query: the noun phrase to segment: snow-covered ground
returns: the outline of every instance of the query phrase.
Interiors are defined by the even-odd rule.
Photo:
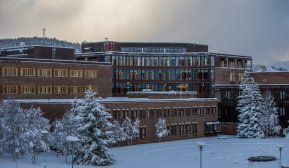
[[[282,156],[282,165],[289,166],[289,139],[283,138],[257,139],[239,139],[232,136],[225,136],[221,137],[214,137],[185,140],[165,142],[150,144],[137,145],[112,148],[111,152],[114,154],[117,160],[115,164],[107,167],[108,168],[188,168],[190,167],[195,168],[199,167],[199,159],[200,154],[199,149],[196,144],[203,141],[206,145],[203,150],[203,168],[244,168],[248,167],[261,168],[277,168],[279,165],[279,160],[270,162],[256,163],[249,163],[247,160],[248,157],[258,155],[269,155],[279,158],[279,151],[278,146],[283,145]],[[30,156],[26,156],[26,157],[17,161],[17,168],[37,168],[43,167],[44,161],[46,159],[46,168],[66,168],[71,167],[71,156],[69,156],[67,165],[65,164],[65,160],[63,156],[56,158],[56,154],[52,152],[45,154],[45,159],[44,159],[43,155],[39,156],[38,160],[36,165],[32,165]],[[10,155],[0,155],[0,168],[15,168],[16,164],[11,159]],[[84,166],[74,165],[75,168],[91,167],[93,166]]]

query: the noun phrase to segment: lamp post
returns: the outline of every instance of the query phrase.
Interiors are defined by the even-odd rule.
[[[48,151],[47,150],[47,145],[46,147],[47,143],[46,145],[47,141],[47,137],[48,131],[46,130],[42,130],[41,133],[43,137],[43,140],[45,144],[45,147],[44,152]],[[46,158],[45,153],[43,154],[44,158],[44,168],[46,168]]]
[[[71,156],[73,157],[71,157],[72,159],[71,163],[72,161],[72,168],[73,168],[74,159],[73,161],[74,149],[73,148],[75,143],[79,141],[79,138],[74,136],[67,136],[66,139],[66,141],[68,141],[71,147],[72,152]]]
[[[279,168],[283,167],[282,166],[281,161],[281,155],[282,157],[281,153],[282,155],[282,150],[283,146],[282,145],[278,145],[279,151],[279,157],[280,161],[279,164]]]
[[[199,145],[200,155],[200,168],[202,168],[202,152],[203,148],[206,144],[202,142],[197,142],[198,143],[196,143],[198,147]]]

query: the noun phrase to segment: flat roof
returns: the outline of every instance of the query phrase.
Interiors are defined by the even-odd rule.
[[[194,102],[217,101],[217,99],[215,98],[193,98],[167,99],[156,99],[142,98],[138,98],[120,97],[110,97],[106,98],[101,98],[98,100],[100,104],[101,103],[113,103],[117,102],[118,103],[137,102],[185,102]],[[82,102],[82,99],[16,99],[14,100],[20,103],[42,103],[53,104],[57,103],[64,104],[71,103],[77,100],[77,102]]]
[[[68,63],[85,64],[90,64],[107,65],[111,65],[111,63],[110,62],[106,62],[90,61],[86,61],[70,60],[53,59],[44,59],[28,58],[11,57],[0,57],[0,61],[7,61],[24,62],[31,62],[48,63]]]
[[[75,54],[75,57],[95,56],[103,56],[108,55],[117,54],[132,55],[130,54],[136,55],[140,55],[144,56],[149,55],[187,55],[192,54],[190,55],[205,54],[215,55],[219,57],[225,56],[223,57],[231,57],[231,58],[235,57],[239,57],[243,58],[252,59],[252,57],[250,56],[246,56],[230,54],[217,53],[213,52],[189,52],[173,53],[169,53],[153,52],[155,53],[149,52],[130,52],[112,51],[108,51],[104,52],[91,52],[79,53]]]

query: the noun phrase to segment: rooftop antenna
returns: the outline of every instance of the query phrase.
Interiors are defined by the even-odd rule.
[[[43,38],[45,38],[45,28],[43,28]]]

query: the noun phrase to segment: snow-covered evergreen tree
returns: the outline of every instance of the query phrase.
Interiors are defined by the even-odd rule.
[[[166,121],[164,118],[159,118],[157,123],[155,125],[156,130],[156,134],[159,140],[160,143],[162,137],[164,137],[168,135],[169,131],[167,128]]]
[[[134,131],[132,122],[131,122],[130,118],[126,117],[123,122],[122,125],[123,128],[126,135],[127,135],[128,145],[132,144],[132,140],[134,135]]]
[[[133,138],[136,139],[140,136],[140,121],[137,117],[133,123]]]
[[[266,137],[268,136],[272,136],[277,135],[280,131],[281,127],[279,123],[278,112],[276,106],[275,108],[275,104],[274,97],[272,96],[270,91],[266,91],[264,99],[263,112],[262,118],[261,119],[263,127],[263,131],[264,131]]]
[[[126,140],[127,138],[127,134],[125,133],[123,128],[122,128],[117,120],[114,120],[113,123],[113,128],[112,130],[114,138],[117,142],[122,142]]]
[[[253,78],[250,77],[248,72],[246,72],[245,71],[243,80],[239,86],[241,93],[238,97],[238,100],[237,109],[239,113],[238,118],[239,124],[238,122],[237,131],[237,136],[243,138],[260,138],[264,137],[264,133],[262,129],[261,119],[262,115],[262,111],[263,99],[258,87],[257,83],[255,83]]]
[[[26,131],[24,135],[25,135],[27,142],[24,142],[29,144],[29,152],[31,153],[32,157],[32,164],[36,164],[36,160],[38,153],[44,151],[48,151],[49,149],[49,147],[48,142],[45,142],[42,135],[41,131],[46,130],[46,131],[49,130],[49,126],[50,127],[48,119],[47,119],[42,116],[43,114],[40,108],[34,108],[32,107],[29,109],[24,110],[24,114],[26,119]]]
[[[1,112],[3,117],[2,121],[3,127],[3,135],[1,140],[0,141],[2,147],[5,152],[11,153],[13,160],[14,160],[20,157],[28,150],[27,147],[27,143],[26,145],[27,140],[24,134],[26,130],[26,120],[23,111],[20,107],[18,103],[13,100],[3,100],[0,105]]]
[[[97,94],[90,89],[85,92],[84,99],[79,102],[75,102],[71,111],[74,115],[76,129],[78,138],[80,138],[83,142],[81,147],[77,152],[76,158],[76,162],[80,164],[93,165],[108,165],[113,163],[114,159],[108,148],[109,145],[115,142],[113,138],[111,128],[112,130],[112,124],[108,121],[111,119],[111,115],[106,111],[106,108],[102,104],[98,103],[97,98],[94,96]]]

